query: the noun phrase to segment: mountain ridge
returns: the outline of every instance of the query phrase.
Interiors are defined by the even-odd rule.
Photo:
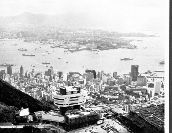
[[[39,26],[51,26],[59,28],[74,28],[84,28],[93,27],[97,25],[97,23],[93,22],[91,16],[87,14],[77,13],[79,14],[66,13],[68,14],[55,15],[37,14],[26,12],[15,16],[1,17],[0,18],[0,27],[4,28],[5,29],[20,29],[24,30],[26,28],[36,28]]]

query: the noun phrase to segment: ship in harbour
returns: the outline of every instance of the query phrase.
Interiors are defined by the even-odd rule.
[[[33,54],[22,54],[22,56],[36,56]]]
[[[159,63],[160,65],[164,65],[165,63],[165,61],[160,61]]]
[[[27,49],[21,48],[19,48],[18,51],[27,51]]]
[[[133,60],[133,58],[122,58],[119,60],[124,61]]]
[[[58,45],[54,45],[49,47],[54,48],[60,47]]]
[[[50,62],[42,62],[42,64],[46,65],[50,64]]]

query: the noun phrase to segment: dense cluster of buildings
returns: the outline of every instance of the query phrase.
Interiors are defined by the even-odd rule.
[[[51,67],[46,71],[44,73],[40,72],[35,72],[34,69],[30,72],[24,70],[23,66],[20,67],[20,71],[17,73],[12,73],[12,66],[8,66],[6,71],[1,69],[0,73],[0,78],[8,82],[18,89],[32,96],[37,99],[43,99],[53,101],[53,94],[56,90],[60,90],[60,87],[71,86],[78,86],[85,90],[88,94],[87,101],[102,103],[107,104],[114,104],[112,103],[121,104],[129,104],[133,105],[146,103],[152,99],[157,95],[157,97],[164,97],[164,78],[163,71],[150,72],[150,71],[140,74],[138,70],[140,66],[136,65],[131,65],[131,73],[118,76],[117,72],[113,72],[113,74],[102,72],[104,71],[98,72],[94,70],[85,70],[85,73],[82,74],[77,72],[70,72],[66,74],[60,71],[56,72],[53,69],[53,67]]]
[[[64,73],[60,71],[54,71],[53,67],[51,67],[46,71],[44,73],[40,72],[35,72],[34,69],[29,72],[24,70],[23,66],[20,67],[20,71],[17,73],[13,73],[12,66],[8,65],[6,70],[0,70],[0,78],[6,81],[12,85],[16,88],[35,98],[35,99],[48,101],[53,102],[57,107],[62,109],[61,112],[66,112],[64,111],[69,109],[67,108],[73,106],[71,107],[90,109],[100,113],[102,113],[102,108],[99,107],[99,105],[106,106],[106,109],[110,109],[118,113],[126,114],[140,109],[152,105],[159,105],[164,103],[164,78],[163,71],[157,71],[151,72],[139,73],[139,65],[132,65],[130,74],[118,75],[116,71],[111,74],[103,71],[97,72],[94,70],[87,70],[83,73],[75,72]],[[164,121],[162,118],[158,118],[158,120]],[[80,94],[81,88],[84,93]]]

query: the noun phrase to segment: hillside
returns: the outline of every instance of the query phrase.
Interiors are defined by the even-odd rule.
[[[26,94],[17,89],[1,79],[0,80],[0,102],[1,102],[7,105],[8,106],[13,106],[19,108],[17,109],[21,109],[21,107],[29,107],[30,112],[40,111],[42,110],[47,111],[52,109],[51,107],[46,104],[41,102]]]
[[[1,120],[0,118],[0,123],[9,122],[13,122],[14,120],[15,113],[18,109],[16,107],[12,106],[8,106],[5,104],[1,102],[0,103],[0,116]]]

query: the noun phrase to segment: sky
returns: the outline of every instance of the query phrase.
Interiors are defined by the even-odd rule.
[[[164,32],[168,29],[169,7],[169,0],[0,0],[0,16],[12,16],[20,14],[24,12],[28,12],[42,14],[56,15],[72,13],[89,14],[97,23],[101,23],[102,27],[109,29],[124,31],[131,31],[160,32]]]

